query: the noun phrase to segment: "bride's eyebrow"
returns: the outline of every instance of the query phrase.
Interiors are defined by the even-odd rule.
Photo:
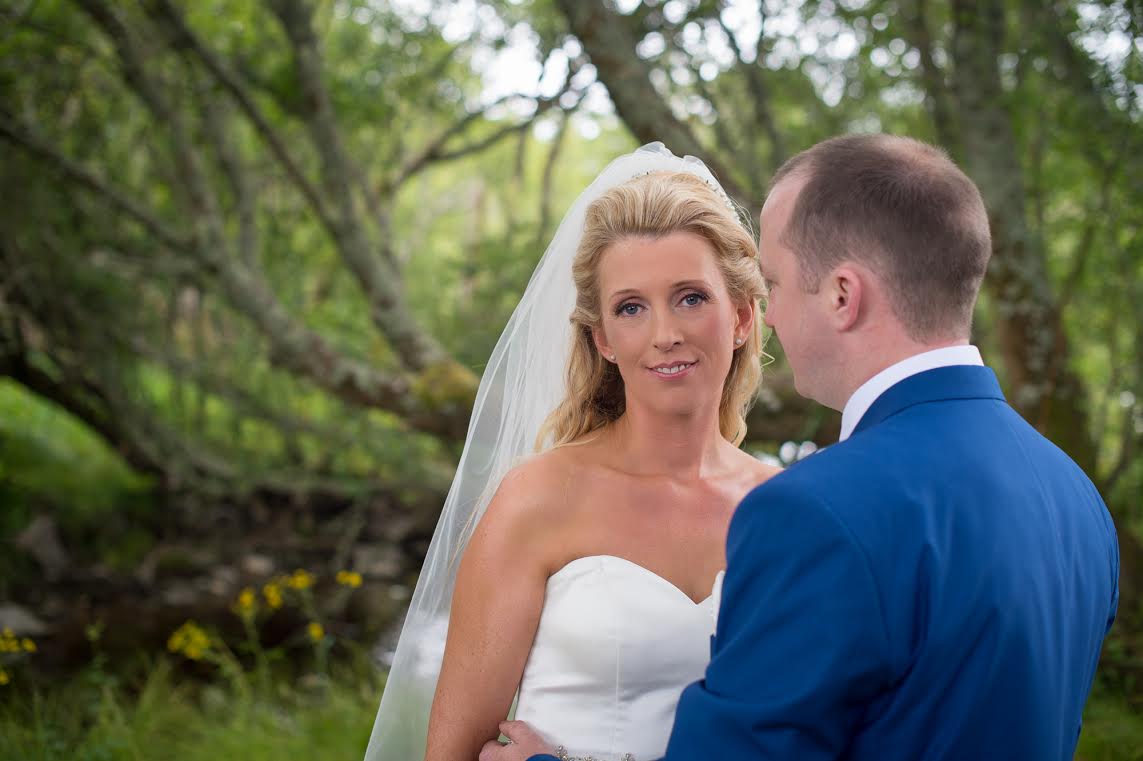
[[[613,302],[619,299],[626,298],[630,296],[636,296],[641,295],[639,290],[632,288],[626,288],[628,289],[623,289],[613,292],[609,298],[609,300]]]
[[[679,290],[688,287],[711,290],[711,284],[702,279],[693,279],[689,280],[679,281],[672,285],[672,290]]]
[[[675,282],[670,287],[670,291],[676,291],[684,288],[691,287],[703,289],[710,289],[712,286],[706,281],[702,279],[692,279]],[[626,298],[632,296],[642,296],[640,289],[631,288],[627,288],[613,292],[609,298],[609,301],[613,302],[619,299]]]

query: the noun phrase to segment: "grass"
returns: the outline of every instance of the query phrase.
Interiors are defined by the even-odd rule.
[[[135,690],[100,679],[84,679],[47,692],[10,693],[0,703],[0,758],[10,761],[210,761],[279,761],[290,758],[360,761],[366,747],[381,690],[373,679],[347,679],[335,682],[313,681],[306,686],[278,684],[273,695],[252,696],[220,684],[195,684],[178,678],[167,660],[160,660]]]
[[[333,680],[306,678],[294,683],[279,679],[268,692],[261,695],[223,683],[202,683],[178,675],[169,659],[162,658],[152,664],[135,684],[121,682],[94,669],[74,682],[45,691],[11,685],[0,691],[0,759],[7,761],[276,761],[283,759],[321,759],[325,761],[359,761],[364,754],[380,694],[380,686],[374,676],[346,671]],[[1077,758],[1083,761],[1137,761],[1143,758],[1143,716],[1131,711],[1118,696],[1096,691],[1089,703]]]
[[[1097,687],[1087,705],[1084,716],[1084,724],[1075,758],[1080,761],[1143,761],[1143,714],[1133,709],[1120,697],[1112,693],[1101,690]]]

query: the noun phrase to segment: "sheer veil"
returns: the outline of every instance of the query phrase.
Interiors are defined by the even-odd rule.
[[[607,190],[640,175],[661,170],[690,172],[723,192],[705,165],[693,156],[677,157],[656,141],[611,162],[572,205],[535,270],[521,300],[496,344],[479,386],[464,449],[407,613],[364,761],[419,761],[424,756],[429,711],[440,669],[457,566],[468,539],[502,478],[520,459],[532,453],[540,427],[565,394],[565,370],[572,337],[571,315],[575,299],[571,267],[580,240],[587,207]]]

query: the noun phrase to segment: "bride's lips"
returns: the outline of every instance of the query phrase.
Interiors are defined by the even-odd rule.
[[[657,378],[668,381],[674,381],[688,376],[699,362],[696,360],[693,361],[679,361],[664,363],[651,367],[647,368],[649,372]]]

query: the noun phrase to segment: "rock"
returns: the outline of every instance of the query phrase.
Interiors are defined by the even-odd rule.
[[[10,628],[17,637],[36,637],[46,635],[49,631],[49,627],[31,612],[17,605],[11,604],[0,605],[0,629]]]
[[[269,577],[275,572],[275,564],[272,558],[259,554],[249,554],[242,558],[240,565],[242,572],[246,575],[261,578]]]
[[[392,545],[367,544],[358,546],[353,551],[353,568],[368,578],[379,578],[390,579],[399,577],[403,571],[403,556],[400,550]]]
[[[195,604],[200,598],[200,593],[191,586],[185,583],[173,583],[162,590],[160,594],[162,602],[166,605],[174,607],[189,607]]]
[[[152,549],[143,559],[136,570],[136,577],[143,583],[148,585],[174,578],[190,578],[196,576],[218,564],[219,560],[217,556],[205,548],[170,544],[162,544]]]
[[[233,568],[226,566],[218,566],[211,570],[208,588],[211,593],[219,597],[228,597],[234,594],[238,585],[238,572]]]
[[[57,580],[71,565],[70,559],[59,538],[57,525],[53,519],[45,515],[38,515],[16,538],[16,545],[27,552],[40,564],[48,581]]]

